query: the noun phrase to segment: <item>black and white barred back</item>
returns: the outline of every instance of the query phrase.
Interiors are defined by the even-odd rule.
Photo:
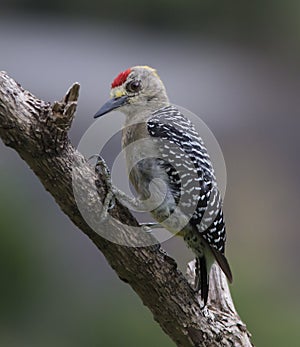
[[[186,210],[190,221],[189,223],[195,232],[191,237],[194,238],[194,244],[190,239],[188,244],[196,254],[201,256],[201,249],[197,252],[198,235],[200,235],[209,246],[215,258],[230,281],[232,281],[232,277],[229,265],[224,255],[226,236],[226,232],[222,209],[222,201],[217,186],[214,170],[206,148],[202,140],[192,124],[176,107],[171,105],[160,109],[152,113],[152,117],[147,121],[147,128],[150,135],[153,139],[162,142],[159,147],[161,158],[157,158],[157,163],[163,167],[169,178],[169,184],[176,202],[182,210]]]

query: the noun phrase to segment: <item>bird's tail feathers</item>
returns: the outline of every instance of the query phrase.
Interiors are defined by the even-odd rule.
[[[221,268],[222,270],[225,274],[229,282],[231,283],[233,282],[233,278],[231,270],[228,262],[224,254],[220,252],[212,247],[211,246],[211,250],[218,264]]]
[[[208,271],[207,266],[206,259],[203,255],[203,257],[197,257],[196,260],[195,282],[195,287],[196,291],[201,291],[201,298],[204,302],[204,306],[207,304],[209,288],[209,284]]]

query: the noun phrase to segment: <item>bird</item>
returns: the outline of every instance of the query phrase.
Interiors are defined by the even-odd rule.
[[[147,66],[134,66],[118,74],[111,84],[110,98],[93,117],[97,118],[117,109],[126,116],[122,133],[122,147],[124,151],[129,178],[138,195],[137,204],[143,209],[149,211],[156,222],[156,226],[164,227],[173,234],[182,237],[195,256],[195,282],[194,289],[201,294],[201,298],[204,303],[203,308],[207,305],[209,290],[209,276],[212,264],[216,261],[230,282],[234,279],[225,254],[226,229],[222,207],[223,202],[219,191],[212,163],[204,143],[192,123],[177,107],[170,103],[164,84],[154,68]],[[124,192],[120,197],[126,200]]]

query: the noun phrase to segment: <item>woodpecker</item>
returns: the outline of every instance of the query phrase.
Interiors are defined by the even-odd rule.
[[[222,208],[222,200],[218,189],[213,167],[204,144],[191,121],[169,102],[165,87],[155,69],[147,66],[135,66],[120,73],[113,81],[111,85],[111,97],[93,117],[96,118],[104,115],[115,109],[119,109],[126,116],[122,136],[122,144],[125,154],[129,177],[139,197],[139,203],[152,214],[158,225],[164,227],[171,232],[182,237],[196,257],[195,276],[195,290],[201,291],[201,297],[205,306],[207,302],[209,289],[209,275],[211,266],[215,260],[232,283],[232,274],[227,260],[224,254],[225,250],[226,232]],[[125,198],[123,193],[120,199]]]

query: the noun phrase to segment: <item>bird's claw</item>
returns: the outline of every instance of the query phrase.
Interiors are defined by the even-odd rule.
[[[107,209],[110,210],[111,210],[115,207],[116,203],[116,199],[114,194],[112,191],[112,195],[110,200],[109,205]]]
[[[100,221],[102,222],[106,220],[109,214],[109,211],[114,208],[115,204],[115,196],[112,185],[110,171],[107,165],[104,160],[100,155],[96,154],[94,155],[93,155],[88,158],[88,162],[92,160],[92,159],[96,159],[95,169],[95,173],[96,173],[98,177],[100,174],[104,175],[106,179],[107,187],[108,192],[104,200],[102,208],[102,212],[100,217]],[[95,181],[97,188],[98,186],[98,181]]]
[[[106,163],[103,158],[99,155],[93,155],[87,160],[89,161],[92,159],[96,158],[97,160],[95,166],[95,173],[99,175],[100,173],[104,174],[104,175],[108,181],[111,181],[111,176],[110,171]]]
[[[105,222],[109,215],[109,211],[114,208],[115,204],[115,197],[112,191],[110,190],[109,190],[105,198],[102,208],[102,210],[100,218],[100,222]]]

